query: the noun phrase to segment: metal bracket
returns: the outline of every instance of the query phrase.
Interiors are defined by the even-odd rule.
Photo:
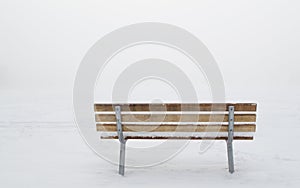
[[[229,106],[228,109],[229,113],[228,124],[229,122],[228,133],[228,142],[232,142],[233,141],[234,131],[234,106]]]
[[[125,141],[123,134],[122,126],[121,117],[121,107],[119,106],[115,106],[115,112],[116,120],[117,128],[118,138],[121,143],[124,143]]]
[[[232,173],[234,172],[234,167],[233,150],[233,145],[234,129],[234,106],[229,106],[228,109],[229,113],[228,120],[228,133],[227,148],[228,158],[229,172]]]
[[[126,139],[124,139],[123,130],[122,130],[121,113],[121,107],[119,106],[115,106],[115,110],[116,120],[117,128],[118,138],[120,142],[120,150],[119,167],[119,174],[123,176],[124,176],[125,168],[125,153],[126,143]]]

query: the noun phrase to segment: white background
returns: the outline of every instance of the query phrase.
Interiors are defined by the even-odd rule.
[[[244,1],[236,0],[220,1],[214,0],[200,1],[151,0],[102,1],[32,0],[28,1],[14,0],[1,0],[0,5],[0,124],[1,128],[0,149],[0,187],[14,187],[22,185],[26,187],[71,186],[121,186],[116,182],[121,181],[125,187],[137,183],[150,185],[167,185],[173,182],[180,186],[189,184],[194,185],[227,186],[257,186],[264,185],[297,187],[299,183],[299,161],[298,140],[300,113],[299,99],[300,61],[300,2],[295,0],[270,0],[262,1],[254,0]],[[255,142],[237,144],[239,172],[232,176],[226,174],[226,159],[223,155],[223,145],[216,145],[207,156],[187,151],[177,158],[162,166],[143,170],[129,169],[128,180],[122,179],[116,174],[116,167],[107,163],[96,156],[85,146],[74,127],[72,107],[72,88],[77,68],[88,49],[100,38],[113,30],[126,25],[147,21],[173,24],[188,30],[204,42],[217,61],[224,78],[227,100],[232,101],[249,101],[258,103],[258,130]],[[189,150],[197,150],[197,142]],[[56,126],[65,127],[65,131]],[[79,147],[74,147],[75,142]],[[154,181],[158,178],[159,182]]]
[[[20,1],[12,0],[10,1],[1,1],[0,12],[1,30],[0,83],[1,90],[21,90],[29,92],[33,90],[71,90],[77,67],[87,50],[99,39],[104,35],[122,26],[140,22],[153,21],[168,23],[176,25],[186,29],[195,35],[206,44],[218,62],[224,77],[227,87],[231,87],[247,81],[253,90],[257,85],[261,89],[266,87],[287,89],[297,85],[299,65],[300,25],[299,1],[216,1],[136,1],[65,1]]]

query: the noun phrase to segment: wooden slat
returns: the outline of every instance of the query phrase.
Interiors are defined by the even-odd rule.
[[[122,126],[122,128],[124,132],[176,132],[228,132],[228,125],[184,125],[170,124],[152,125],[126,124]],[[238,125],[234,125],[234,132],[255,132],[256,126],[255,124],[236,124]],[[97,131],[101,131],[116,132],[117,130],[116,124],[97,124]]]
[[[228,122],[228,115],[220,114],[122,114],[122,122]],[[234,119],[235,122],[255,122],[256,120],[256,114],[235,114]],[[95,114],[95,118],[96,122],[115,122],[116,118],[114,114]]]
[[[122,111],[140,111],[144,112],[149,111],[228,111],[228,106],[233,106],[235,107],[235,111],[248,111],[255,112],[257,107],[257,104],[253,103],[181,103],[168,103],[164,104],[148,103],[143,103],[121,104],[109,104],[105,103],[107,104],[95,104],[94,106],[95,112],[103,112],[114,111],[114,106],[119,105],[121,106]]]
[[[127,136],[124,138],[129,139],[164,139],[181,140],[226,140],[229,138],[227,137],[196,137],[198,136],[185,137],[173,136],[175,137],[165,136],[154,136],[156,137],[150,136]],[[253,140],[253,136],[234,136],[234,140]],[[101,139],[118,139],[118,136],[101,136]]]

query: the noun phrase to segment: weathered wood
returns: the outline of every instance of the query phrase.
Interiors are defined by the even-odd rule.
[[[122,114],[122,122],[228,122],[228,115],[226,114]],[[235,122],[255,122],[256,120],[256,114],[235,114],[234,119]],[[96,122],[115,122],[116,118],[114,114],[95,114],[95,118]]]
[[[163,124],[153,125],[147,124],[149,125],[141,124],[123,124],[122,128],[124,132],[228,132],[228,124],[226,125],[214,125],[208,124],[194,125],[188,124],[184,125],[180,124]],[[256,126],[255,124],[236,124],[234,127],[234,131],[237,132],[255,132]],[[116,124],[97,124],[97,131],[105,131],[116,132],[117,130]]]
[[[103,104],[95,104],[94,106],[95,112],[101,112],[114,111],[113,107],[117,105],[121,106],[122,111],[141,111],[145,112],[150,111],[228,111],[228,106],[233,106],[235,107],[235,111],[248,111],[255,112],[257,107],[257,104],[253,103],[181,103],[183,104],[177,103],[168,103],[164,104],[152,103],[143,103],[121,104],[110,104],[107,103]]]
[[[226,140],[229,138],[227,137],[202,137],[192,136],[188,137],[170,136],[126,136],[126,139],[159,139],[166,140],[164,139],[177,140]],[[253,140],[253,136],[234,136],[234,140]],[[104,139],[118,139],[118,136],[102,136],[99,138]]]

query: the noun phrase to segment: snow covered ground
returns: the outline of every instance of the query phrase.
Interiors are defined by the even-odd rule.
[[[251,187],[255,186],[290,187],[298,187],[300,183],[300,153],[298,145],[300,141],[300,129],[299,122],[300,118],[299,93],[291,92],[291,97],[279,97],[287,94],[282,93],[274,95],[251,95],[250,99],[257,98],[258,106],[258,126],[254,141],[234,141],[236,173],[229,175],[227,167],[226,149],[224,141],[217,141],[206,153],[200,153],[199,146],[200,141],[193,141],[180,153],[172,159],[160,165],[148,168],[127,168],[125,178],[118,175],[116,166],[102,159],[92,152],[82,139],[74,123],[70,99],[56,96],[55,94],[44,97],[11,95],[11,93],[2,93],[0,115],[0,187],[141,187],[167,186],[178,187],[186,186],[197,187],[202,186],[217,187]],[[126,156],[132,160],[139,160],[139,156]],[[231,98],[241,98],[241,94],[231,95]]]
[[[193,1],[135,1],[112,0],[108,1],[33,0],[29,1],[17,0],[3,0],[0,4],[0,164],[0,188],[39,188],[56,187],[60,188],[141,187],[269,187],[300,187],[300,89],[299,85],[300,75],[300,24],[300,1],[251,0],[247,1],[232,0],[222,1],[211,0]],[[258,102],[257,130],[254,141],[234,141],[235,174],[228,174],[226,149],[224,141],[216,141],[210,149],[204,153],[200,152],[200,141],[192,141],[185,149],[172,159],[160,165],[146,168],[126,168],[125,177],[118,175],[117,166],[102,159],[89,148],[80,135],[75,123],[72,106],[72,90],[77,69],[82,59],[92,45],[103,36],[123,26],[143,22],[159,22],[172,24],[181,27],[194,34],[207,46],[215,58],[222,73],[226,90],[226,102]],[[137,86],[133,98],[148,94],[149,96],[169,98],[168,90],[163,90],[154,84],[148,90]],[[186,74],[193,77],[194,86],[204,90],[201,85],[201,73],[184,64]],[[143,59],[154,51],[137,49],[133,57],[127,52],[128,62],[133,59]],[[126,160],[134,162],[142,161],[141,156],[132,156],[129,151]],[[171,57],[178,61],[177,56],[165,54],[159,47],[156,55],[164,55],[167,60]],[[112,76],[117,77],[115,69],[107,72],[108,80],[113,81]],[[203,91],[196,89],[202,101]],[[126,59],[122,58],[118,63],[124,63]],[[140,141],[128,141],[134,145]],[[104,81],[109,86],[113,86],[110,82]],[[110,152],[114,148],[104,148]],[[143,141],[152,144],[156,141]]]

